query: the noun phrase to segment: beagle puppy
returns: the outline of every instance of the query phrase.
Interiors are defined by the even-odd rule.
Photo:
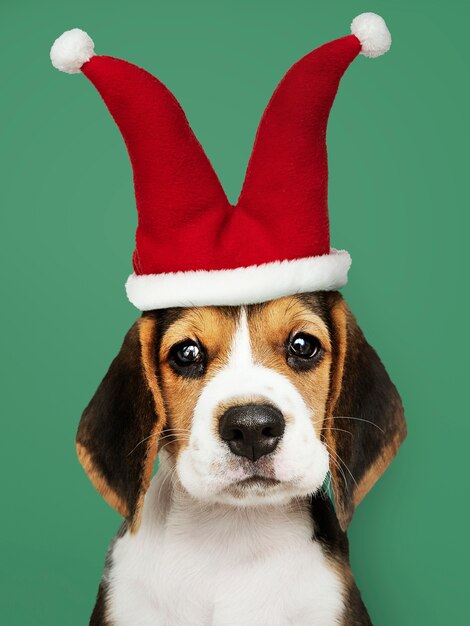
[[[364,626],[371,623],[351,573],[346,532],[354,510],[393,458],[406,433],[402,403],[378,356],[368,344],[338,290],[346,284],[351,260],[348,251],[331,248],[328,212],[328,172],[326,138],[328,116],[344,72],[359,54],[373,59],[389,51],[392,39],[383,18],[371,12],[354,17],[350,34],[318,47],[294,64],[279,83],[261,119],[240,196],[232,206],[176,98],[156,77],[127,61],[95,53],[93,40],[80,28],[64,32],[53,44],[50,55],[54,66],[65,73],[84,75],[97,89],[124,137],[132,165],[138,215],[133,270],[126,283],[127,297],[143,314],[126,335],[122,348],[82,416],[77,435],[78,457],[98,491],[126,520],[110,546],[91,626]],[[323,489],[332,486],[334,506]],[[152,480],[156,456],[159,468]]]
[[[377,354],[369,345],[339,291],[320,292],[284,297],[256,305],[160,309],[144,312],[128,332],[120,351],[81,418],[77,436],[78,456],[97,490],[126,519],[110,546],[90,625],[95,626],[313,626],[364,626],[371,623],[350,569],[346,529],[357,506],[393,458],[407,431],[400,398]],[[336,508],[322,488],[331,484]],[[157,453],[159,468],[152,479]]]

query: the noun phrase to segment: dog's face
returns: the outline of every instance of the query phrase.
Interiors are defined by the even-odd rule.
[[[100,493],[136,527],[158,448],[165,448],[174,458],[179,481],[193,498],[242,506],[280,503],[318,491],[330,469],[340,523],[346,527],[356,506],[393,457],[406,431],[400,399],[375,352],[370,348],[341,297],[334,291],[283,298],[262,304],[243,307],[207,307],[146,312],[131,330],[120,352],[82,418],[77,439],[79,457]]]
[[[162,442],[176,456],[176,471],[182,484],[192,496],[200,499],[233,503],[237,505],[284,501],[316,491],[325,479],[329,465],[327,448],[321,437],[328,395],[332,356],[330,335],[320,307],[312,300],[288,297],[260,305],[236,308],[201,308],[180,311],[165,328],[160,342],[158,358],[163,398],[167,411],[167,425]]]

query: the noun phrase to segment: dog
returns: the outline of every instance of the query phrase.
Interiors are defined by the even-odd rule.
[[[143,314],[128,332],[121,349],[81,418],[77,436],[77,455],[96,488],[126,520],[111,544],[91,621],[92,626],[362,626],[372,624],[350,571],[346,530],[357,506],[389,464],[406,435],[403,407],[395,387],[338,291],[346,283],[351,260],[349,252],[330,247],[326,132],[329,113],[344,72],[359,54],[373,59],[388,52],[392,38],[383,18],[371,12],[354,17],[349,34],[312,50],[290,68],[274,92],[261,119],[238,201],[232,205],[173,93],[152,74],[122,59],[94,53],[94,40],[80,28],[66,31],[54,42],[50,54],[52,65],[64,73],[84,75],[97,89],[123,135],[132,164],[138,221],[132,273],[125,284],[128,298]],[[160,463],[152,480],[156,456]]]
[[[407,432],[401,400],[381,361],[367,341],[341,295],[335,290],[279,298],[259,305],[173,308],[144,312],[128,332],[121,349],[82,416],[77,433],[77,455],[97,490],[126,520],[111,544],[90,625],[95,626],[178,626],[186,625],[241,626],[332,625],[363,626],[372,624],[350,570],[346,530],[355,509],[392,460]],[[335,509],[325,490],[329,480],[334,494]],[[157,453],[158,472],[151,478]]]

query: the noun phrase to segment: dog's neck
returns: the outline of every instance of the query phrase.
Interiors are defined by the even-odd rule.
[[[159,457],[159,468],[146,497],[142,521],[143,527],[149,530],[156,525],[160,528],[170,529],[182,540],[186,539],[199,545],[203,542],[216,546],[236,544],[236,551],[241,559],[245,557],[256,558],[256,554],[265,555],[275,547],[279,551],[279,546],[286,545],[292,547],[293,543],[304,543],[312,538],[312,522],[308,499],[298,499],[282,505],[238,506],[220,503],[206,503],[195,499],[183,488],[176,475],[174,459],[164,451]]]

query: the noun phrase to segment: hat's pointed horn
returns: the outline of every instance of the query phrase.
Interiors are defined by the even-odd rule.
[[[369,57],[379,56],[389,49],[391,42],[390,34],[383,19],[377,15],[368,13],[356,17],[351,26],[352,35],[328,43],[306,55],[289,70],[275,91],[261,120],[238,204],[259,220],[269,217],[272,231],[282,237],[285,256],[291,258],[324,255],[330,253],[329,225],[327,198],[328,175],[326,137],[328,117],[343,73],[359,52]]]
[[[57,39],[51,50],[51,59],[54,66],[60,70],[70,73],[82,72],[96,87],[123,135],[131,159],[139,220],[136,236],[136,249],[133,260],[136,274],[154,274],[185,269],[185,250],[192,245],[182,233],[181,224],[223,220],[223,214],[229,204],[221,185],[208,159],[190,127],[183,110],[171,92],[156,78],[142,69],[125,61],[111,57],[94,55],[93,42],[87,34],[78,29],[72,29]],[[180,268],[176,265],[174,251],[179,249]],[[173,253],[167,253],[170,246]]]

